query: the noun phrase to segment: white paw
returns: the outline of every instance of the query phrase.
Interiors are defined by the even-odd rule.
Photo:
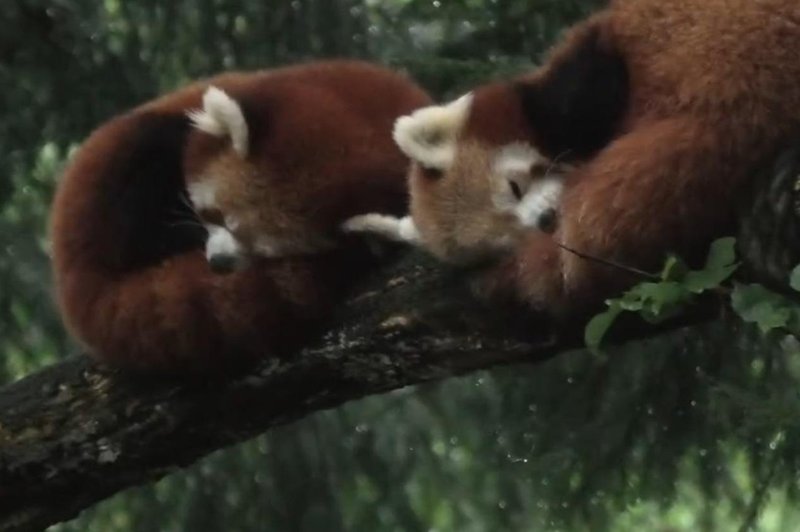
[[[416,243],[420,241],[420,235],[412,217],[410,216],[406,216],[399,220],[399,234],[403,241],[412,243]]]
[[[396,218],[379,214],[366,214],[352,217],[344,222],[341,227],[344,232],[352,233],[363,232],[380,232],[380,230],[391,226],[397,222]]]
[[[342,231],[352,233],[371,233],[376,234],[388,239],[405,242],[416,242],[418,239],[418,234],[412,219],[407,216],[402,218],[374,213],[356,216],[346,221],[342,224]]]

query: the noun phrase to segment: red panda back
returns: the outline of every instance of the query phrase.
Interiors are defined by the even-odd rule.
[[[571,29],[543,67],[528,75],[475,88],[460,106],[457,101],[405,119],[399,140],[420,169],[412,175],[413,222],[423,229],[425,219],[446,218],[449,225],[456,216],[439,206],[447,203],[435,193],[455,195],[444,187],[450,179],[454,190],[464,189],[463,183],[485,178],[485,167],[508,147],[521,143],[555,160],[578,163],[567,177],[554,235],[529,230],[510,253],[481,279],[480,288],[485,295],[509,296],[547,314],[568,320],[602,307],[603,301],[636,281],[625,269],[610,267],[608,263],[622,264],[645,271],[657,271],[671,252],[700,265],[711,241],[735,230],[736,204],[751,188],[759,164],[770,159],[800,129],[800,64],[795,57],[800,46],[800,9],[796,0],[612,0],[610,6]],[[458,243],[460,256],[485,244],[487,239]]]
[[[192,129],[185,112],[200,106],[202,93],[209,82],[256,104],[266,91],[292,108],[291,84],[326,85],[326,80],[351,79],[353,84],[388,96],[382,104],[362,100],[357,90],[349,101],[357,114],[371,105],[380,107],[382,115],[396,117],[430,101],[416,85],[391,71],[351,62],[300,66],[253,74],[228,74],[186,88],[153,101],[109,121],[89,137],[66,170],[55,197],[52,214],[53,263],[59,303],[68,329],[99,359],[129,368],[180,372],[238,365],[266,355],[278,354],[302,341],[352,281],[375,264],[360,247],[343,246],[325,254],[300,258],[259,261],[246,270],[226,276],[212,275],[202,251],[206,233],[187,204],[183,167],[185,146]],[[327,176],[331,190],[341,185],[371,190],[362,198],[367,210],[402,211],[406,203],[405,176],[406,161],[391,142],[389,127],[381,134],[379,124],[364,138],[376,140],[370,147],[382,153],[379,164],[353,177],[347,164]],[[347,123],[355,128],[366,127],[360,117]],[[298,110],[295,121],[314,119]],[[269,116],[256,116],[258,126],[262,118],[268,126]],[[314,145],[303,146],[313,158]],[[326,137],[337,142],[336,129]],[[322,128],[334,127],[319,121]]]

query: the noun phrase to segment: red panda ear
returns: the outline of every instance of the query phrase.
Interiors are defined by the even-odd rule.
[[[609,143],[617,133],[628,107],[629,95],[629,75],[625,59],[603,34],[601,27],[591,27],[574,35],[569,44],[560,50],[534,80],[517,82],[515,87],[520,98],[526,119],[537,136],[537,143],[549,157],[555,157],[570,151],[570,158],[585,159]]]
[[[187,114],[195,128],[213,136],[229,138],[232,146],[239,155],[245,158],[248,154],[249,142],[249,135],[247,122],[240,104],[219,88],[210,86],[203,95],[203,108],[196,110],[190,110]]]
[[[407,156],[427,169],[442,172],[451,166],[455,157],[457,139],[468,117],[472,101],[472,94],[468,94],[448,104],[425,107],[416,111],[410,115],[399,118],[394,125],[393,137],[396,143]]]

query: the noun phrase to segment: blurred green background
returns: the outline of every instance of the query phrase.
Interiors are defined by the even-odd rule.
[[[729,320],[690,333],[679,332],[617,350],[604,360],[583,352],[569,353],[541,366],[502,369],[371,398],[311,417],[215,455],[156,484],[122,493],[52,531],[445,531],[622,530],[799,530],[800,370],[797,342],[764,337]],[[230,68],[260,68],[312,58],[341,56],[369,58],[407,70],[440,99],[491,78],[530,68],[564,28],[600,3],[580,0],[264,0],[259,2],[240,0],[7,0],[0,11],[0,362],[0,382],[9,382],[74,351],[51,304],[46,223],[50,198],[66,159],[92,128],[115,113],[192,79]]]

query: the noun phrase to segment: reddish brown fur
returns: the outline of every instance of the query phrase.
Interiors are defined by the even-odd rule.
[[[342,220],[370,209],[385,211],[392,208],[396,199],[394,194],[385,194],[384,188],[397,188],[396,169],[406,167],[407,160],[394,145],[389,133],[398,114],[428,102],[428,97],[395,75],[356,63],[317,66],[313,71],[293,69],[250,76],[232,83],[216,83],[244,108],[253,136],[248,166],[256,169],[255,179],[236,179],[233,171],[226,181],[222,207],[235,211],[250,210],[256,219],[253,225],[259,227],[303,229],[304,233],[333,234]],[[207,165],[216,161],[226,142],[194,130],[189,136],[186,153],[186,172],[193,179]]]
[[[438,259],[457,264],[465,264],[488,261],[500,254],[507,253],[530,228],[522,225],[513,211],[498,208],[495,199],[502,191],[509,195],[507,177],[499,174],[492,166],[492,154],[485,149],[485,144],[467,140],[459,146],[459,154],[448,172],[458,174],[470,174],[474,179],[442,179],[431,176],[417,164],[413,165],[409,174],[409,183],[412,200],[410,211],[422,245]],[[549,159],[542,158],[530,167],[526,177],[532,182],[557,174],[563,175],[563,168]],[[517,179],[517,186],[526,186],[522,179]]]
[[[540,123],[521,124],[520,102],[513,88],[526,83],[530,88],[548,85],[552,73],[590,33],[622,56],[629,72],[629,93],[617,136],[571,175],[559,216],[559,227],[553,238],[536,232],[486,278],[484,289],[514,293],[535,307],[552,312],[568,311],[568,315],[591,308],[632,281],[623,271],[583,259],[558,247],[555,240],[586,254],[654,271],[659,268],[667,252],[676,252],[691,260],[704,253],[711,240],[733,229],[735,200],[747,190],[757,165],[787,142],[800,124],[800,7],[795,0],[616,0],[604,11],[574,29],[543,70],[510,83],[476,89],[472,110],[462,139],[476,139],[492,147],[517,139],[542,144]]]
[[[390,139],[391,124],[395,118],[429,102],[428,96],[408,79],[384,69],[356,62],[328,62],[273,70],[254,74],[230,73],[178,90],[110,120],[90,136],[65,172],[54,202],[52,216],[53,259],[59,301],[67,327],[99,359],[130,368],[179,372],[234,366],[265,355],[279,353],[309,336],[309,327],[323,317],[346,287],[371,266],[366,252],[348,245],[324,254],[302,258],[261,260],[244,271],[221,277],[211,273],[202,252],[204,231],[185,223],[191,214],[180,198],[185,192],[184,174],[221,149],[221,141],[191,130],[185,112],[200,107],[202,94],[209,84],[222,88],[241,103],[248,117],[256,165],[267,169],[277,204],[287,204],[286,212],[323,232],[351,215],[377,210],[398,215],[406,205],[405,174],[407,162]]]

